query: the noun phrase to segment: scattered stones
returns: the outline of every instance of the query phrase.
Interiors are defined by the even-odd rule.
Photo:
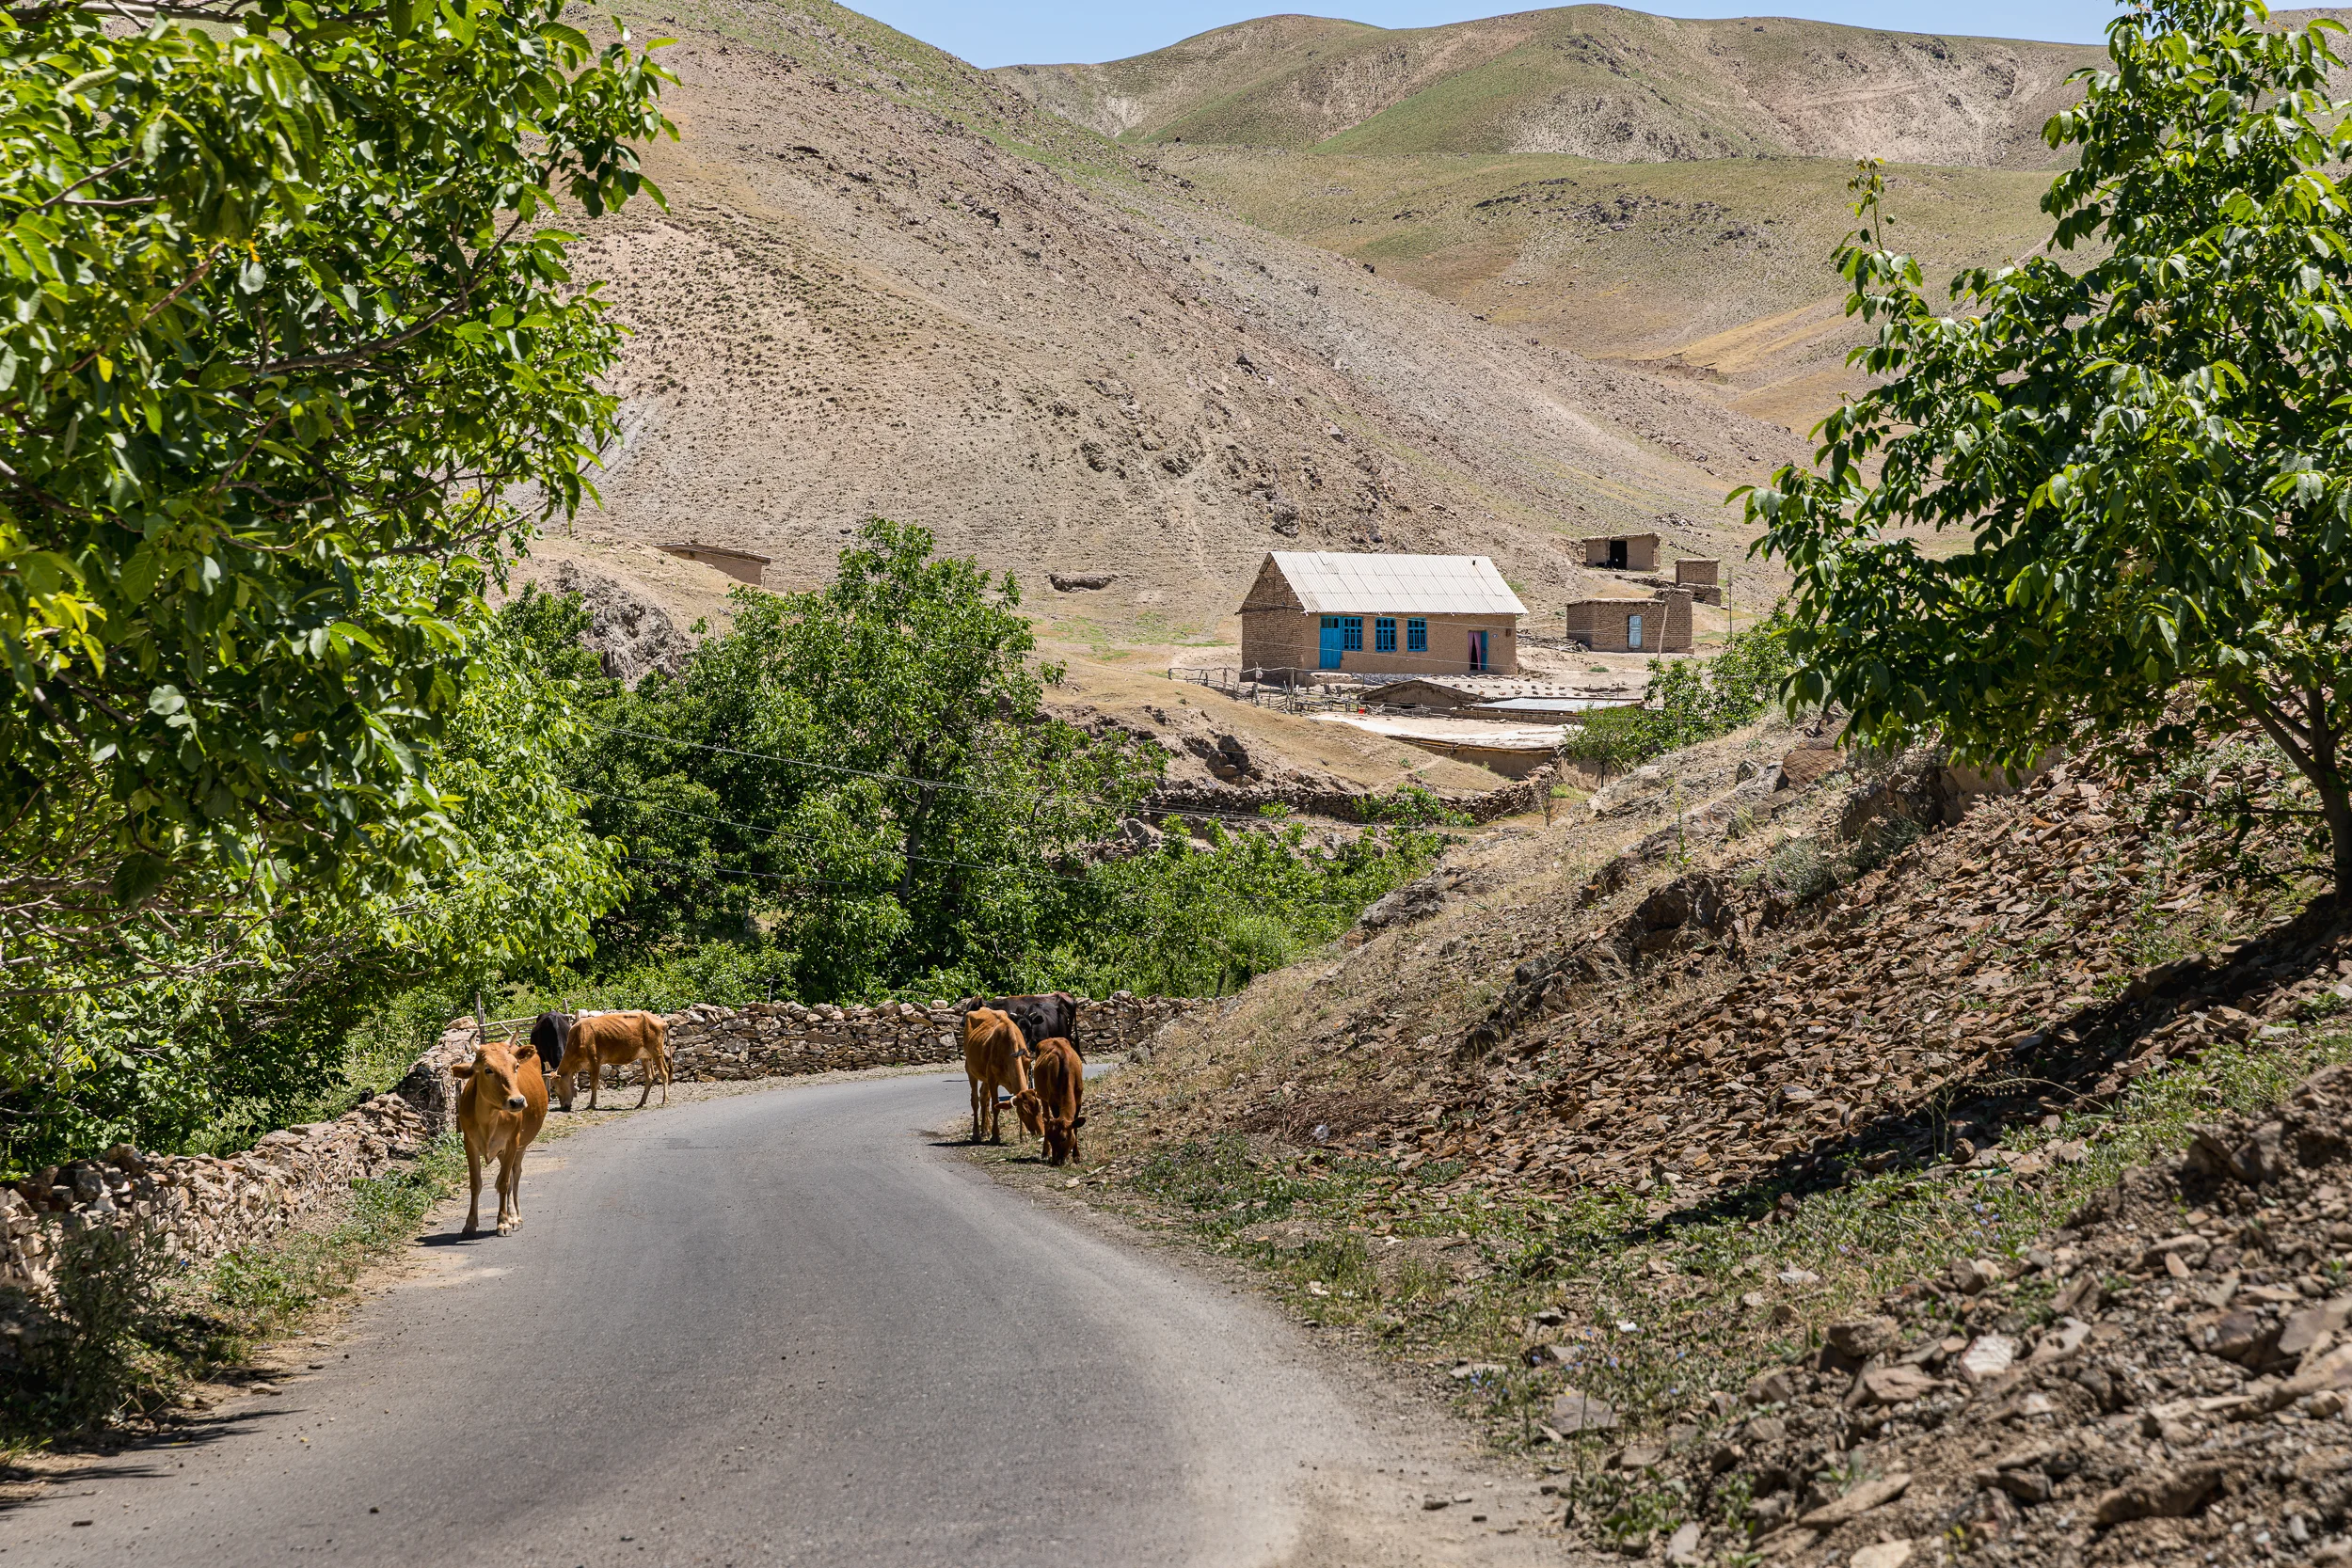
[[[2015,1340],[2004,1335],[1992,1334],[1979,1337],[1972,1342],[1959,1359],[1960,1370],[1972,1381],[1981,1384],[2008,1370],[2016,1359],[2018,1346]]]
[[[2190,1513],[2220,1488],[2228,1474],[2227,1466],[2214,1463],[2201,1463],[2138,1476],[2101,1495],[2093,1507],[2093,1519],[2103,1526],[2153,1517],[2182,1517]]]
[[[1565,1436],[1571,1436],[1584,1433],[1614,1431],[1619,1425],[1618,1414],[1608,1402],[1575,1390],[1570,1390],[1556,1396],[1552,1403],[1550,1426]]]
[[[1713,1544],[1718,1560],[1746,1549],[1770,1561],[1899,1567],[1926,1559],[1925,1543],[1951,1542],[1955,1559],[2035,1567],[2173,1563],[2352,1562],[2352,1291],[2331,1291],[2352,1257],[2352,1068],[2328,1068],[2304,1082],[2274,1112],[2203,1127],[2188,1152],[2137,1170],[2080,1206],[2065,1226],[1996,1259],[2008,1278],[1963,1295],[1951,1266],[1881,1297],[1882,1315],[1826,1324],[1815,1354],[1753,1379],[1740,1406],[1661,1459],[1653,1482],[1689,1497],[1689,1517],[1711,1520],[1725,1488],[1744,1497],[1753,1540]],[[1868,1356],[1850,1377],[1836,1369],[1865,1350]],[[1865,1478],[1836,1497],[1836,1476]],[[2045,1319],[2042,1300],[2072,1308]]]
[[[1943,1382],[1915,1366],[1872,1367],[1859,1375],[1852,1403],[1894,1406],[1925,1398],[1946,1386]]]
[[[1912,1479],[1909,1474],[1897,1474],[1875,1480],[1865,1481],[1845,1494],[1802,1516],[1798,1522],[1805,1528],[1818,1530],[1832,1529],[1895,1500],[1908,1489]]]
[[[1665,1188],[1685,1202],[1765,1180],[1814,1186],[1860,1171],[1949,1164],[2029,1185],[2090,1156],[2078,1141],[2021,1153],[1998,1147],[2005,1129],[2075,1103],[2110,1101],[2134,1081],[2317,1003],[2352,958],[2352,932],[2314,928],[2266,953],[2238,945],[2135,973],[2123,907],[2194,905],[2210,879],[2193,866],[2156,863],[2114,783],[2057,768],[2007,798],[1912,768],[1917,780],[1837,813],[1866,837],[1895,820],[1948,823],[1842,889],[1776,883],[1793,848],[1834,853],[1836,828],[1729,876],[1711,870],[1654,880],[1646,849],[1617,856],[1589,881],[1582,903],[1594,911],[1515,965],[1498,1000],[1460,1036],[1459,1070],[1432,1086],[1432,1099],[1400,1101],[1398,1136],[1465,1166],[1463,1182]],[[2250,1185],[2275,1182],[2296,1157],[2291,1145],[2242,1138],[2210,1156]],[[1620,779],[1596,799],[1605,811],[1631,810],[1664,787],[1664,770]],[[2010,1260],[1984,1256],[1958,1260],[1955,1288],[1980,1296],[2001,1287]],[[1758,784],[1753,779],[1664,831],[1670,836]],[[1628,1030],[1629,985],[1643,990],[1639,1031]],[[2030,942],[2033,974],[2001,956]],[[1413,1000],[1382,995],[1363,1006],[1411,1006]],[[1950,1106],[1943,1125],[1926,1108]]]

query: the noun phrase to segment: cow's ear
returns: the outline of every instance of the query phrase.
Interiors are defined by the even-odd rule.
[[[458,1063],[451,1065],[449,1069],[454,1078],[461,1080],[469,1079],[475,1070],[473,1063]]]
[[[1080,1115],[1071,1122],[1072,1131],[1074,1131],[1085,1126],[1088,1118],[1084,1115]]]

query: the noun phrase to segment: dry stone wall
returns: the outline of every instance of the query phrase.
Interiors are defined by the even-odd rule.
[[[704,1004],[670,1018],[675,1073],[679,1079],[730,1080],[929,1062],[961,1062],[961,1006],[936,1003],[926,1008],[904,1003],[846,1007],[775,1003],[728,1009]],[[1204,1005],[1192,999],[1138,998],[1122,991],[1104,1001],[1080,1001],[1078,1046],[1089,1056],[1123,1052],[1148,1041],[1160,1026]]]
[[[103,1159],[76,1161],[0,1188],[0,1285],[32,1285],[45,1279],[63,1237],[90,1226],[146,1227],[164,1251],[200,1263],[276,1236],[343,1199],[355,1180],[381,1175],[396,1161],[413,1157],[429,1138],[425,1118],[399,1096],[386,1093],[334,1120],[273,1132],[246,1152],[229,1157],[145,1155],[119,1144]]]
[[[34,1286],[45,1280],[63,1237],[90,1226],[146,1227],[165,1251],[197,1265],[265,1241],[329,1211],[348,1195],[352,1181],[379,1176],[453,1125],[455,1085],[447,1069],[473,1054],[478,1031],[470,1020],[459,1020],[413,1065],[397,1087],[334,1120],[273,1132],[247,1152],[229,1157],[143,1155],[128,1145],[0,1187],[0,1286]],[[776,1002],[732,1008],[702,1004],[668,1017],[675,1077],[680,1081],[729,1081],[961,1059],[961,1007],[946,1003],[844,1007]],[[1082,1049],[1095,1056],[1145,1045],[1160,1027],[1209,1004],[1188,999],[1137,997],[1123,991],[1103,1001],[1082,1001],[1078,1029]]]
[[[752,1004],[737,1009],[703,1003],[667,1016],[674,1078],[680,1082],[738,1081],[893,1066],[961,1062],[961,1003],[934,1002],[926,1007],[908,1003],[845,1006],[780,1002]],[[1126,1052],[1147,1043],[1166,1024],[1211,1004],[1192,998],[1137,997],[1123,990],[1099,1002],[1081,998],[1077,1044],[1089,1056]],[[477,1031],[471,1020],[457,1020],[434,1050],[420,1058],[398,1088],[436,1129],[449,1126],[453,1111],[453,1087],[447,1068],[472,1055]],[[623,1084],[637,1084],[643,1067],[632,1065],[617,1070]]]

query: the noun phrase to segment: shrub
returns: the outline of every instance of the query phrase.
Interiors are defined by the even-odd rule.
[[[148,1403],[169,1383],[169,1362],[157,1348],[167,1324],[163,1292],[169,1262],[144,1231],[92,1226],[64,1237],[49,1285],[27,1299],[31,1321],[6,1400],[9,1425],[23,1430],[79,1429],[104,1423],[130,1407]]]

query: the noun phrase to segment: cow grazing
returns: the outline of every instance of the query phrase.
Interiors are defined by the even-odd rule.
[[[671,1069],[664,1020],[644,1010],[604,1013],[580,1013],[564,1024],[559,1013],[556,1028],[563,1044],[557,1088],[563,1109],[571,1110],[575,1073],[590,1073],[588,1110],[597,1109],[603,1069],[644,1059],[645,1077],[638,1109],[646,1104],[658,1072],[666,1103]]]
[[[523,1216],[519,1198],[524,1151],[544,1125],[548,1107],[548,1088],[537,1052],[486,1039],[479,1043],[473,1061],[451,1065],[451,1072],[460,1083],[456,1110],[469,1170],[471,1201],[463,1234],[471,1236],[479,1231],[479,1200],[485,1160],[497,1159],[498,1233],[504,1236],[521,1225]]]
[[[986,1004],[1010,1017],[1021,1026],[1025,1039],[1032,1042],[1057,1037],[1070,1041],[1075,1051],[1079,1006],[1077,999],[1066,992],[1046,993],[999,997]]]
[[[1003,1142],[997,1094],[1000,1087],[1011,1090],[1017,1117],[1023,1126],[1036,1131],[1036,1097],[1031,1093],[1026,1064],[1028,1050],[1020,1026],[1008,1015],[993,1008],[976,1007],[964,1014],[963,1045],[973,1122],[973,1142]]]
[[[1087,1122],[1082,1111],[1084,1067],[1070,1040],[1051,1037],[1038,1043],[1031,1067],[1035,1096],[1041,1106],[1041,1136],[1048,1164],[1057,1166],[1082,1159],[1076,1133]]]

